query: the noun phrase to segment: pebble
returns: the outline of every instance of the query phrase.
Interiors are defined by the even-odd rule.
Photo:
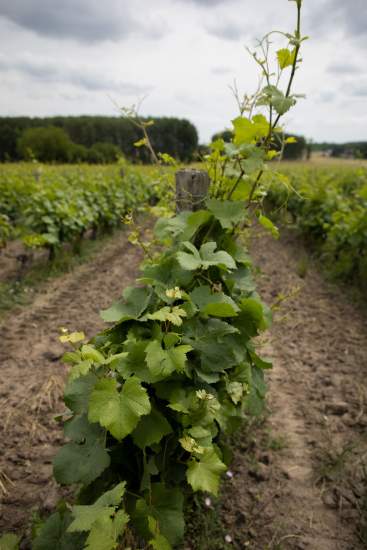
[[[249,473],[252,477],[258,481],[266,481],[268,480],[270,476],[269,469],[265,464],[259,463],[255,467],[250,469]]]
[[[326,404],[325,407],[325,412],[326,414],[330,414],[338,416],[342,416],[348,412],[348,404],[344,402],[340,401],[338,402],[331,402]]]

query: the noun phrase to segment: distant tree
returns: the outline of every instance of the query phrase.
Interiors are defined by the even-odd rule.
[[[283,160],[294,160],[307,159],[309,155],[308,154],[308,145],[305,138],[302,136],[291,134],[284,134],[284,138],[285,140],[290,137],[294,137],[297,141],[293,143],[286,143],[284,148],[283,155]]]
[[[72,154],[73,144],[65,131],[60,128],[51,126],[46,128],[42,127],[30,128],[24,131],[18,140],[17,145],[18,152],[21,158],[28,160],[33,157],[42,162],[69,162],[72,158]]]
[[[231,141],[233,137],[233,133],[231,130],[227,129],[224,130],[224,131],[216,133],[212,136],[212,141],[216,141],[218,139],[223,139],[223,141],[228,143],[231,142]]]
[[[87,161],[91,163],[98,164],[108,164],[116,162],[116,161],[121,154],[121,150],[114,144],[110,143],[96,142],[87,152]]]
[[[70,149],[70,151],[69,162],[76,163],[89,162],[88,159],[89,150],[83,145],[72,143]]]
[[[87,116],[69,117],[57,117],[44,118],[14,117],[0,117],[0,162],[7,159],[18,160],[22,157],[17,144],[21,136],[29,129],[56,127],[66,132],[72,142],[90,149],[97,143],[114,144],[129,160],[137,162],[149,162],[150,158],[149,153],[144,147],[138,148],[134,147],[134,143],[142,137],[140,131],[128,120],[121,117]],[[158,152],[165,152],[182,161],[189,161],[193,159],[198,145],[198,135],[195,126],[187,120],[170,117],[162,117],[158,118],[152,117],[154,125],[150,127],[150,135],[153,146]],[[76,156],[71,153],[71,161]],[[83,150],[79,149],[78,154],[82,154]]]

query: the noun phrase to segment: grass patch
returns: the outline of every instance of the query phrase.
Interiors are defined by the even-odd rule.
[[[195,495],[187,504],[185,515],[186,528],[185,533],[185,544],[180,547],[180,550],[225,550],[233,547],[230,541],[226,541],[227,534],[221,519],[221,503],[219,499],[215,499],[211,496],[206,498],[202,496]]]

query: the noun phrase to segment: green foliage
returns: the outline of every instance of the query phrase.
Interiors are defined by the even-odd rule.
[[[2,535],[0,538],[0,550],[18,550],[20,541],[19,537],[14,534],[10,533],[9,533]]]
[[[121,224],[121,219],[126,212],[147,202],[153,194],[153,189],[144,177],[125,164],[114,167],[102,167],[90,168],[86,166],[55,168],[37,164],[13,166],[9,165],[0,167],[0,247],[12,238],[20,238],[27,247],[34,248],[43,247],[55,253],[59,247],[65,243],[72,243],[77,251],[78,244],[87,231],[106,232]]]
[[[67,162],[71,160],[73,144],[67,134],[63,129],[52,126],[46,127],[27,128],[17,142],[17,147],[20,158],[27,160],[31,160],[35,158],[41,162]]]
[[[131,121],[118,117],[91,116],[65,117],[57,116],[48,118],[4,117],[0,118],[0,161],[15,161],[24,158],[29,158],[27,148],[31,150],[38,160],[44,160],[37,154],[42,153],[43,149],[39,150],[36,146],[38,142],[38,134],[53,136],[56,129],[61,132],[68,142],[64,144],[66,154],[50,156],[50,152],[57,153],[49,139],[45,143],[45,149],[47,156],[46,162],[78,162],[105,163],[116,160],[117,151],[133,162],[145,163],[150,162],[150,156],[145,147],[135,148],[134,143],[141,139],[139,131]],[[153,119],[154,124],[150,127],[150,135],[154,149],[178,160],[187,162],[193,160],[198,146],[198,135],[195,126],[187,120],[170,117],[158,117]],[[27,140],[23,148],[23,139],[27,134]],[[49,128],[54,129],[48,134]],[[144,119],[147,123],[151,120]],[[19,149],[17,145],[19,139]]]
[[[119,441],[123,439],[132,432],[138,423],[141,416],[149,414],[151,407],[146,391],[141,385],[138,377],[130,377],[123,383],[122,390],[118,392],[116,379],[103,378],[98,381],[90,397],[89,404],[89,412],[88,417],[90,422],[99,422],[104,427]]]
[[[345,280],[355,282],[366,290],[367,270],[367,218],[366,214],[367,204],[367,171],[363,168],[320,168],[294,167],[289,169],[282,168],[283,178],[286,177],[285,183],[280,182],[278,178],[274,179],[269,175],[272,182],[268,196],[270,203],[277,207],[286,208],[292,215],[296,227],[309,238],[320,255],[329,274]]]
[[[181,540],[183,532],[183,501],[188,492],[200,490],[217,494],[221,475],[227,467],[221,448],[221,433],[233,430],[247,414],[262,409],[264,387],[260,373],[264,365],[253,351],[252,337],[268,326],[267,311],[253,290],[245,290],[231,277],[249,258],[241,254],[232,238],[233,227],[223,228],[224,208],[217,199],[212,212],[206,215],[201,212],[171,219],[171,227],[180,225],[180,233],[171,238],[167,250],[144,263],[141,281],[148,280],[150,285],[127,289],[121,302],[108,310],[107,318],[114,324],[76,351],[66,354],[65,359],[72,364],[64,398],[71,415],[65,423],[65,436],[70,440],[59,452],[54,461],[55,478],[62,484],[78,484],[83,488],[77,503],[66,518],[55,517],[52,521],[65,527],[65,535],[89,532],[80,548],[94,548],[104,540],[104,549],[113,548],[126,523],[154,547],[170,547]],[[164,286],[160,278],[161,269],[168,262],[175,266],[170,283]],[[181,241],[181,235],[190,233],[193,217],[202,222],[196,227],[204,236],[192,235],[191,241]],[[110,502],[108,494],[118,490],[123,479],[127,489],[120,499]],[[214,242],[208,232],[214,222],[216,228]],[[185,288],[179,286],[189,274]],[[161,232],[162,224],[158,221],[156,231]],[[183,245],[191,254],[182,252]]]
[[[54,520],[59,539],[82,534],[84,538],[73,541],[73,549],[110,550],[123,542],[124,527],[153,548],[168,549],[181,542],[184,532],[184,503],[196,491],[218,494],[221,476],[229,465],[223,435],[233,432],[251,415],[259,415],[263,409],[266,389],[264,373],[272,365],[258,356],[254,339],[271,323],[271,314],[256,292],[251,276],[251,260],[238,237],[256,214],[262,224],[275,233],[275,227],[260,211],[264,188],[260,182],[275,139],[282,130],[278,125],[280,115],[295,103],[290,91],[297,63],[300,43],[299,3],[295,35],[284,35],[295,47],[291,75],[285,94],[272,84],[264,66],[267,85],[253,100],[248,117],[244,108],[234,122],[234,142],[226,143],[220,139],[213,143],[206,159],[213,182],[205,209],[194,212],[186,212],[158,220],[155,229],[155,248],[149,248],[136,286],[126,290],[121,300],[101,314],[111,325],[65,357],[72,364],[65,392],[65,403],[69,409],[64,434],[69,440],[54,460],[55,475],[62,484],[79,484],[75,506],[47,521],[40,535],[41,542],[49,537],[50,522]],[[135,119],[144,136],[136,150],[147,152],[159,162],[147,132],[150,123]],[[134,233],[130,240],[148,248]],[[265,104],[269,111],[268,119],[262,112]]]
[[[117,146],[112,143],[104,142],[97,142],[92,145],[86,152],[85,160],[93,164],[108,164],[116,162],[121,155],[121,150]]]

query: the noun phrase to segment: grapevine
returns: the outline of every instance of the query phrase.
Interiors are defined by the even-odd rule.
[[[195,491],[218,494],[221,476],[228,469],[228,459],[222,436],[236,430],[247,416],[261,412],[266,392],[265,372],[272,364],[260,356],[254,340],[271,323],[271,312],[258,295],[253,281],[251,260],[239,238],[255,218],[266,228],[276,234],[276,228],[260,209],[267,190],[263,176],[268,170],[268,161],[277,156],[283,131],[279,124],[282,115],[294,106],[298,97],[292,91],[293,80],[300,63],[299,53],[303,39],[300,27],[301,0],[296,0],[297,24],[294,34],[280,33],[288,44],[277,52],[275,73],[270,67],[270,34],[259,45],[260,53],[252,53],[265,81],[256,93],[241,100],[240,114],[233,122],[233,142],[226,144],[221,139],[214,142],[205,160],[212,182],[209,197],[203,209],[160,218],[155,225],[155,239],[165,251],[151,252],[143,263],[137,285],[125,289],[122,299],[101,313],[108,327],[87,342],[83,333],[64,334],[61,339],[74,347],[63,358],[71,366],[65,392],[64,432],[68,441],[54,458],[54,475],[59,484],[78,486],[73,504],[62,503],[41,527],[33,545],[33,549],[65,548],[97,550],[130,547],[137,538],[147,547],[166,550],[180,543],[184,535],[184,501]],[[144,131],[142,146],[149,144]],[[282,91],[282,76],[287,77]]]

